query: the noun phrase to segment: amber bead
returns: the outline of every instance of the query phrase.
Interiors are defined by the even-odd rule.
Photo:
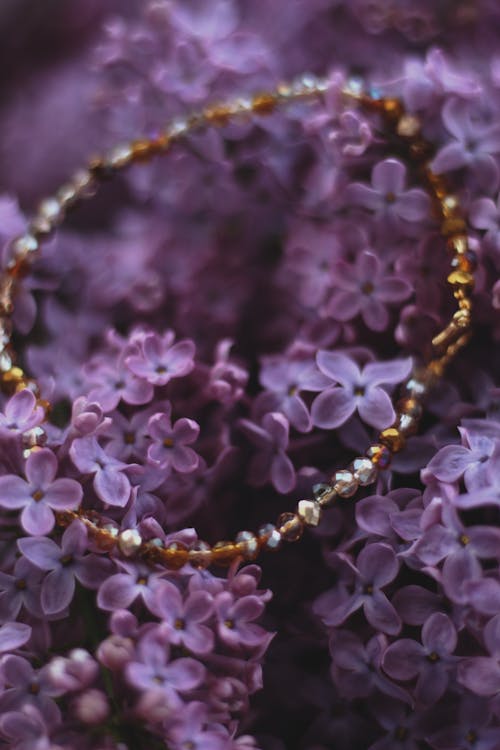
[[[321,507],[317,502],[307,499],[299,501],[297,508],[298,515],[305,524],[311,526],[318,526],[321,519]]]
[[[265,549],[271,551],[276,551],[281,547],[282,537],[279,531],[274,524],[268,523],[259,528],[258,533],[259,544]]]
[[[397,123],[396,130],[397,135],[403,138],[415,138],[419,134],[421,127],[421,122],[418,117],[410,114],[403,114]]]
[[[293,542],[298,540],[302,536],[304,528],[304,524],[298,515],[294,513],[284,513],[279,516],[277,523],[278,530],[284,540],[288,542]]]
[[[460,233],[465,231],[467,227],[466,223],[464,219],[458,216],[454,217],[445,218],[441,225],[441,230],[442,234],[446,236],[455,234]]]
[[[212,549],[212,559],[213,563],[221,565],[229,565],[235,558],[239,556],[239,551],[233,542],[227,541],[220,541],[215,544]]]
[[[475,253],[471,250],[467,250],[466,252],[456,255],[452,258],[451,263],[451,268],[466,272],[471,273],[475,271],[477,267],[477,257]]]
[[[378,444],[374,444],[368,448],[366,453],[367,457],[371,459],[374,464],[381,470],[387,469],[390,465],[392,457],[392,455],[390,451],[386,445]]]
[[[268,114],[272,112],[275,107],[276,103],[276,98],[270,94],[264,93],[256,96],[252,99],[252,108],[255,113],[260,114]]]
[[[392,98],[381,99],[381,107],[384,117],[390,122],[399,122],[402,117],[404,113],[403,105],[398,99]]]
[[[404,437],[396,427],[389,427],[382,431],[379,435],[379,439],[381,443],[385,445],[389,448],[391,452],[395,453],[400,451],[404,447],[405,441]]]
[[[359,482],[352,472],[346,469],[342,469],[335,472],[332,478],[332,483],[337,494],[343,498],[348,498],[354,495],[358,488]]]
[[[474,284],[474,278],[472,274],[466,271],[458,270],[454,270],[447,276],[447,281],[450,285],[455,286],[471,289]]]
[[[227,125],[230,119],[230,112],[226,107],[222,106],[213,106],[205,109],[203,114],[205,118],[208,123],[217,126],[222,126]]]
[[[180,542],[172,542],[162,549],[159,549],[159,558],[161,562],[171,569],[179,569],[187,563],[189,558],[189,552],[186,546]]]
[[[329,484],[323,483],[319,483],[312,486],[314,500],[323,508],[328,507],[335,501],[337,494],[333,486]]]
[[[469,251],[469,244],[467,236],[462,234],[457,234],[448,238],[447,243],[447,248],[454,254],[460,255],[465,254]]]
[[[201,569],[207,568],[212,563],[212,551],[209,545],[205,542],[199,540],[193,544],[192,548],[188,552],[188,561],[194,568]]]
[[[119,531],[117,527],[112,527],[108,528],[104,527],[104,528],[95,530],[95,542],[100,551],[109,552],[116,546]]]
[[[238,554],[239,553],[247,560],[252,560],[257,557],[259,550],[259,543],[255,534],[249,531],[240,531],[237,535],[235,540]]]
[[[424,176],[436,198],[439,200],[443,199],[449,192],[447,182],[444,176],[433,172],[429,169],[427,169],[424,174]]]
[[[9,315],[13,310],[13,303],[14,279],[7,276],[4,276],[0,281],[0,316]]]
[[[19,383],[24,383],[24,373],[22,369],[17,366],[13,366],[12,368],[3,374],[3,382],[8,386],[15,388]]]

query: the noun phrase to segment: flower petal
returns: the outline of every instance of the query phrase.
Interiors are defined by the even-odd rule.
[[[348,390],[342,387],[335,387],[328,389],[316,397],[312,403],[311,412],[312,421],[315,426],[326,429],[331,429],[336,428],[345,423],[354,412],[356,408],[356,399]]]

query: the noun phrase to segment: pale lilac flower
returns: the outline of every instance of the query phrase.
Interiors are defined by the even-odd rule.
[[[185,657],[169,660],[169,648],[156,629],[147,633],[139,642],[136,657],[126,667],[125,671],[127,679],[132,686],[140,690],[162,690],[168,695],[189,691],[197,687],[203,679],[205,674],[205,669],[203,665],[193,658]]]
[[[7,652],[13,651],[25,645],[30,638],[32,631],[31,626],[20,622],[7,622],[0,626],[0,654]]]
[[[126,505],[129,499],[131,487],[129,480],[124,472],[128,465],[112,457],[100,446],[95,437],[84,437],[73,440],[70,450],[70,456],[75,466],[84,474],[94,475],[93,484],[97,496],[107,505],[122,507]]]
[[[470,207],[469,218],[472,225],[476,228],[485,231],[485,243],[492,246],[500,258],[500,192],[497,197],[496,202],[488,197],[481,197],[474,201]]]
[[[223,642],[233,648],[238,648],[242,646],[255,647],[264,642],[269,634],[260,626],[252,622],[262,615],[264,604],[261,599],[253,595],[245,596],[235,600],[232,594],[226,591],[217,595],[215,599],[215,610],[218,620],[218,633]]]
[[[463,659],[458,666],[458,681],[474,693],[481,696],[492,696],[500,693],[500,615],[496,614],[485,626],[483,632],[483,638],[485,647],[490,656],[475,656]]]
[[[202,702],[190,702],[182,712],[182,715],[167,732],[168,746],[175,750],[185,750],[185,748],[193,748],[197,750],[230,750],[231,746],[227,734],[220,728],[216,730],[208,728],[208,709]]]
[[[88,651],[82,648],[75,648],[69,653],[68,657],[57,656],[50,661],[47,666],[48,675],[52,684],[57,688],[64,691],[73,692],[79,691],[89,686],[95,679],[99,671],[99,666],[97,662]]]
[[[487,702],[471,693],[466,693],[459,696],[459,703],[453,713],[453,723],[440,729],[429,737],[430,745],[437,750],[469,750],[472,744],[474,750],[498,750],[499,727],[494,725],[488,726],[492,718],[492,711]]]
[[[0,718],[0,730],[2,734],[12,741],[11,747],[16,748],[16,750],[61,750],[50,740],[49,733],[49,726],[52,722],[35,706],[29,703],[25,703],[18,711],[9,711],[3,714]]]
[[[354,578],[354,591],[328,613],[324,614],[323,619],[326,625],[331,626],[342,625],[348,617],[362,607],[366,618],[371,625],[380,632],[395,635],[401,630],[401,622],[396,610],[381,589],[386,586],[394,580],[399,570],[399,563],[391,547],[383,543],[372,543],[363,548],[358,556],[356,566],[346,558]]]
[[[406,167],[400,160],[389,158],[377,163],[372,172],[372,187],[362,183],[353,183],[347,187],[345,194],[347,200],[373,211],[384,221],[396,219],[400,222],[422,222],[428,217],[430,203],[428,195],[421,188],[406,189]]]
[[[172,427],[170,410],[166,413],[156,413],[149,419],[148,428],[152,442],[149,446],[147,456],[149,461],[163,470],[167,470],[171,468],[180,473],[189,473],[196,469],[200,460],[198,455],[189,445],[197,440],[200,428],[194,420],[186,418],[178,419]]]
[[[116,360],[108,355],[97,357],[84,369],[89,389],[87,396],[88,400],[98,403],[106,413],[113,411],[122,399],[126,404],[140,405],[150,402],[153,395],[153,386],[145,380],[134,375],[125,363],[127,357],[126,353],[122,353]]]
[[[173,344],[175,337],[173,331],[168,330],[162,337],[155,333],[146,334],[140,344],[140,352],[127,357],[125,361],[127,367],[138,377],[145,380],[155,386],[165,386],[171,379],[181,377],[189,373],[194,367],[195,344],[192,340],[183,340]]]
[[[450,483],[455,482],[463,476],[464,482],[468,491],[478,490],[488,485],[487,474],[489,462],[496,449],[500,449],[500,424],[496,429],[493,425],[486,435],[481,429],[474,429],[474,422],[465,420],[464,427],[459,428],[464,445],[448,445],[441,448],[431,460],[427,467],[428,471],[440,481]]]
[[[329,385],[329,379],[319,371],[312,357],[300,357],[294,358],[291,353],[286,359],[282,356],[266,357],[261,360],[260,382],[266,390],[258,396],[254,403],[255,414],[262,415],[269,412],[282,412],[289,421],[298,431],[305,432],[311,429],[312,425],[309,409],[301,395],[302,391],[314,392],[321,391]]]
[[[151,612],[155,599],[155,593],[163,575],[163,572],[156,572],[146,565],[140,562],[130,563],[120,560],[118,564],[121,572],[106,578],[100,586],[97,599],[97,603],[102,609],[110,611],[129,608],[139,596]]]
[[[295,485],[295,471],[292,463],[286,452],[289,440],[289,422],[283,414],[271,412],[265,415],[260,425],[245,419],[240,420],[239,424],[244,433],[257,448],[257,452],[251,460],[248,472],[249,481],[258,486],[270,481],[278,492],[286,493],[292,490]]]
[[[401,277],[389,274],[375,253],[369,250],[365,250],[358,254],[355,263],[351,264],[343,260],[336,261],[332,270],[335,278],[335,285],[333,293],[326,307],[326,311],[337,321],[345,322],[361,315],[366,326],[370,329],[376,331],[384,331],[389,322],[389,314],[386,305],[400,303],[408,298],[411,293],[411,288],[408,282]]]
[[[40,604],[41,583],[43,575],[41,571],[34,566],[26,559],[22,557],[16,562],[12,575],[0,572],[0,621],[15,620],[23,606],[31,614],[37,617],[42,617],[42,610]]]
[[[58,614],[69,605],[74,595],[75,578],[88,588],[95,589],[109,572],[111,565],[108,559],[92,554],[85,554],[88,544],[86,528],[80,521],[74,521],[64,532],[60,546],[50,539],[42,537],[29,537],[18,540],[18,546],[22,554],[37,568],[48,572],[43,581],[41,592],[41,606],[46,615]]]
[[[2,680],[7,687],[2,692],[0,696],[0,715],[10,711],[21,710],[25,704],[29,704],[37,708],[45,720],[49,723],[59,720],[60,712],[53,698],[61,694],[60,690],[51,685],[46,667],[36,671],[26,659],[16,655],[7,655],[2,660],[0,667],[0,672]]]
[[[0,435],[19,434],[27,431],[40,424],[44,418],[44,411],[42,407],[37,405],[36,396],[29,390],[25,389],[14,394],[7,402],[5,406],[4,413],[0,413]]]
[[[82,486],[76,481],[69,478],[55,478],[58,466],[57,459],[51,450],[46,448],[30,454],[26,462],[25,471],[27,481],[17,475],[9,474],[0,477],[0,506],[10,510],[23,509],[20,518],[23,528],[30,534],[45,534],[50,532],[54,526],[55,520],[53,511],[72,510],[78,507],[83,495]]]
[[[396,360],[384,362],[370,362],[361,370],[354,360],[347,355],[339,352],[322,351],[317,353],[317,363],[320,370],[335,383],[340,385],[328,388],[315,398],[311,411],[313,423],[317,426],[326,429],[337,428],[345,422],[358,410],[361,418],[369,425],[382,429],[389,426],[395,420],[395,411],[388,393],[380,385],[385,384],[394,384],[400,382],[409,375],[412,365],[412,359]]]
[[[149,606],[150,611],[161,619],[160,632],[170,644],[181,645],[195,654],[206,654],[212,650],[214,643],[214,638],[212,630],[203,624],[211,615],[213,611],[213,597],[206,591],[194,591],[183,596],[175,585],[167,581],[162,581],[157,586]]]
[[[382,665],[385,671],[389,676],[397,680],[406,681],[418,677],[415,688],[415,697],[419,704],[432,705],[438,701],[445,691],[450,679],[450,671],[457,661],[457,657],[452,657],[457,645],[457,632],[451,620],[446,614],[438,612],[431,615],[424,624],[421,635],[422,643],[408,638],[403,638],[392,643],[384,653]]]

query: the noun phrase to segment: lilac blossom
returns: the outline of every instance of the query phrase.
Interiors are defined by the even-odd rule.
[[[203,624],[211,615],[213,610],[213,598],[207,591],[194,591],[183,598],[181,593],[176,586],[167,581],[162,581],[156,587],[153,598],[149,605],[149,610],[162,619],[160,631],[171,644],[184,646],[190,651],[196,654],[206,654],[212,650],[214,643],[213,631]]]
[[[216,596],[214,605],[218,620],[218,633],[223,642],[233,648],[244,646],[255,646],[264,642],[267,636],[266,630],[253,622],[263,613],[264,605],[261,599],[253,595],[244,596],[235,601],[232,595],[228,592],[222,592]]]
[[[61,691],[51,685],[46,667],[36,671],[25,658],[15,655],[7,655],[2,660],[0,667],[2,680],[6,686],[0,697],[0,714],[21,709],[27,704],[36,707],[47,722],[51,723],[58,720],[60,716],[60,712],[53,698],[59,696]]]
[[[119,560],[118,564],[121,571],[107,578],[102,583],[99,589],[97,600],[100,607],[105,610],[109,611],[125,609],[131,606],[139,596],[151,611],[155,598],[155,594],[162,577],[162,573],[153,571],[145,564],[134,564]]]
[[[40,424],[43,420],[44,416],[43,408],[37,404],[35,395],[30,390],[22,390],[12,396],[6,403],[4,413],[0,413],[0,434],[7,435],[21,434]]]
[[[47,719],[37,707],[27,702],[20,710],[12,711],[8,711],[0,717],[0,730],[5,737],[12,741],[12,746],[20,750],[54,750],[54,745],[51,741],[49,735],[49,728]]]
[[[411,359],[399,360],[382,363],[369,363],[361,370],[354,360],[347,355],[337,352],[319,351],[317,355],[317,364],[322,373],[339,385],[325,389],[313,402],[311,413],[314,424],[325,429],[337,428],[345,422],[358,410],[362,419],[369,424],[380,429],[388,426],[395,420],[395,413],[390,396],[380,385],[398,383],[408,375],[411,369]]]
[[[22,556],[15,564],[12,574],[0,573],[0,620],[4,621],[17,618],[22,607],[31,614],[40,617],[42,613],[40,601],[41,584],[43,573]]]
[[[486,477],[487,465],[497,445],[500,445],[500,426],[491,430],[490,434],[484,434],[480,431],[475,431],[473,425],[469,421],[469,428],[465,427],[460,429],[464,445],[459,446],[449,445],[439,450],[429,463],[427,469],[439,480],[445,482],[454,482],[463,476],[466,488],[470,491],[481,489],[487,482]]]
[[[384,653],[382,665],[386,673],[391,677],[401,681],[406,681],[418,676],[415,688],[415,697],[419,704],[432,705],[443,695],[450,680],[450,670],[455,666],[457,658],[452,656],[457,644],[457,634],[453,624],[447,615],[438,612],[432,614],[423,625],[421,637],[423,643],[407,638],[403,638],[390,645]]]
[[[358,254],[354,265],[340,259],[333,267],[333,272],[336,282],[334,290],[327,304],[326,309],[335,320],[342,322],[350,321],[360,315],[368,328],[374,331],[383,331],[389,323],[389,314],[386,308],[387,304],[397,304],[407,299],[411,293],[411,287],[406,280],[398,276],[389,274],[377,255],[372,250],[364,250]]]
[[[137,377],[125,364],[127,355],[123,353],[115,362],[110,356],[97,358],[86,367],[85,374],[89,388],[87,396],[89,400],[97,402],[105,412],[111,412],[123,399],[124,403],[139,405],[147,403],[151,400],[153,393],[153,387],[147,380]]]
[[[250,440],[258,449],[250,464],[249,471],[249,480],[258,486],[270,481],[278,492],[285,493],[290,491],[295,486],[295,473],[293,465],[286,452],[289,441],[289,422],[282,414],[271,412],[263,417],[261,425],[256,424],[248,420],[240,420],[240,427]]]
[[[149,434],[152,440],[147,455],[150,462],[163,470],[173,469],[181,473],[190,473],[198,467],[199,455],[189,446],[198,439],[199,431],[199,425],[193,420],[186,418],[181,418],[172,425],[169,412],[155,414],[149,419],[148,426]]]
[[[481,696],[490,696],[497,695],[500,691],[500,615],[496,614],[486,625],[483,632],[484,644],[490,656],[474,656],[461,660],[458,669],[458,681],[474,693]]]
[[[195,345],[192,341],[186,340],[173,343],[175,336],[173,331],[168,331],[161,337],[154,333],[145,335],[140,344],[140,353],[131,355],[125,359],[126,365],[134,375],[145,380],[155,386],[164,386],[173,378],[182,377],[191,371],[194,366]]]
[[[48,572],[43,581],[41,591],[41,605],[45,614],[50,615],[59,613],[69,605],[73,597],[75,586],[75,578],[89,588],[96,588],[109,571],[110,565],[109,561],[92,554],[85,554],[88,544],[86,528],[80,521],[74,521],[63,534],[60,546],[50,539],[42,537],[32,537],[20,539],[17,544],[21,552],[31,563],[41,570]]]
[[[19,622],[7,622],[0,626],[0,653],[3,654],[3,653],[15,650],[25,645],[30,638],[32,630],[29,625]]]
[[[406,174],[406,166],[397,159],[389,158],[376,164],[372,172],[372,184],[371,188],[363,183],[354,183],[348,186],[346,193],[346,199],[375,212],[383,221],[396,219],[405,222],[420,222],[426,219],[429,213],[429,199],[426,193],[420,188],[405,190]]]
[[[94,474],[93,485],[98,497],[105,503],[112,506],[124,507],[129,499],[131,486],[128,478],[125,474],[126,464],[112,457],[100,446],[95,437],[76,438],[72,443],[70,450],[71,459],[77,468],[84,474]]]
[[[51,531],[55,522],[53,511],[71,510],[79,506],[83,493],[81,486],[76,480],[68,478],[55,478],[58,467],[57,459],[52,451],[46,448],[29,455],[25,467],[26,480],[14,474],[8,474],[0,477],[0,505],[4,508],[11,510],[22,509],[20,520],[23,527],[29,534],[45,534]]]
[[[183,720],[172,726],[168,732],[168,737],[169,745],[175,750],[181,750],[187,747],[193,747],[199,750],[229,750],[229,739],[221,729],[211,729],[207,728],[207,708],[200,702],[191,702],[187,706],[183,714]]]

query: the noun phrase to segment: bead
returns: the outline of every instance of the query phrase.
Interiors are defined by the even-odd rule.
[[[248,113],[252,111],[252,99],[249,97],[240,97],[235,99],[230,106],[230,112],[235,115]]]
[[[46,238],[52,233],[54,229],[54,225],[48,220],[44,216],[36,215],[31,221],[29,227],[29,231],[31,235],[38,239],[42,238]]]
[[[386,445],[392,453],[398,452],[404,447],[405,441],[404,436],[400,433],[398,429],[394,427],[389,427],[382,431],[379,435],[379,439],[381,443]]]
[[[476,270],[477,266],[477,256],[473,251],[469,250],[464,253],[458,254],[453,257],[451,261],[451,267],[458,270],[471,273]]]
[[[109,523],[102,526],[100,529],[96,529],[95,540],[97,547],[104,552],[110,552],[116,546],[119,530],[115,525]]]
[[[387,469],[390,465],[392,457],[390,450],[385,445],[379,444],[374,444],[368,448],[366,453],[367,457],[371,459],[378,469],[383,470]]]
[[[410,414],[402,413],[401,414],[397,414],[394,426],[401,433],[405,436],[413,435],[417,430],[418,426],[418,419]]]
[[[276,98],[270,94],[264,93],[255,96],[252,101],[252,108],[255,113],[260,114],[269,114],[274,108],[276,104]]]
[[[187,546],[181,542],[170,542],[161,552],[161,559],[170,569],[179,569],[185,565],[188,561],[189,553]],[[157,540],[153,540],[151,543],[155,542]]]
[[[42,427],[38,426],[30,429],[23,433],[22,437],[22,441],[23,447],[27,449],[31,449],[37,446],[43,446],[47,441],[47,436],[45,431]]]
[[[447,280],[448,283],[453,286],[460,286],[468,288],[472,288],[474,283],[474,278],[472,274],[468,272],[459,270],[454,270],[448,275]]]
[[[61,205],[64,210],[74,205],[74,204],[78,198],[78,191],[73,183],[66,183],[57,191],[56,196]]]
[[[415,376],[411,376],[405,383],[402,388],[402,391],[410,397],[417,398],[422,398],[426,394],[427,390],[427,384]]]
[[[466,328],[470,325],[471,321],[471,312],[470,307],[463,307],[454,313],[452,319],[453,323],[457,328],[461,329]]]
[[[302,536],[304,525],[302,521],[296,513],[283,513],[278,517],[277,526],[280,534],[283,539],[288,542],[293,542],[298,540]]]
[[[451,217],[445,219],[441,225],[441,230],[442,234],[446,236],[455,234],[461,232],[465,231],[467,227],[466,223],[464,219],[460,217]]]
[[[64,212],[60,201],[55,198],[47,198],[40,203],[37,210],[38,215],[53,225],[56,225],[62,221],[64,217]]]
[[[6,348],[0,351],[0,377],[3,378],[4,374],[12,369],[14,363],[14,359],[12,353]]]
[[[194,543],[188,553],[188,561],[195,569],[205,569],[212,563],[212,551],[209,545],[203,541],[199,540]]]
[[[263,548],[272,551],[278,550],[281,545],[282,538],[280,533],[276,527],[273,524],[269,523],[260,527],[258,533],[259,540]]]
[[[119,533],[117,540],[118,546],[122,554],[126,557],[130,557],[137,553],[140,549],[142,544],[142,539],[137,529],[128,529]]]
[[[349,468],[355,478],[360,486],[367,486],[373,483],[377,477],[377,469],[374,463],[368,457],[357,457],[352,462]]]
[[[298,517],[307,525],[317,527],[321,519],[321,508],[318,503],[307,499],[299,501],[297,508]]]
[[[421,127],[421,123],[419,118],[410,114],[404,114],[399,120],[396,127],[396,132],[398,136],[405,138],[413,138],[419,134]]]
[[[237,534],[235,541],[238,550],[246,560],[252,560],[256,558],[258,554],[259,548],[257,537],[251,531],[242,531]]]
[[[335,472],[332,478],[332,483],[337,494],[341,497],[348,498],[354,495],[358,488],[358,481],[350,471],[346,469],[343,469]]]
[[[231,112],[226,106],[219,106],[215,105],[217,106],[208,107],[204,110],[203,115],[205,119],[209,124],[217,126],[224,126],[228,124]]]
[[[382,100],[382,110],[384,115],[388,120],[393,122],[400,120],[404,113],[402,104],[398,99],[388,98]]]
[[[71,182],[76,192],[78,198],[87,198],[91,197],[95,194],[97,187],[94,174],[88,169],[83,168],[76,171],[72,177]]]
[[[130,165],[132,158],[132,149],[130,144],[123,144],[113,148],[107,155],[106,160],[108,165],[113,169],[120,169]]]
[[[233,543],[229,541],[219,541],[212,547],[212,559],[213,563],[221,565],[229,565],[238,555],[238,551]]]
[[[364,82],[362,78],[356,76],[352,76],[347,79],[346,85],[342,92],[351,97],[358,98],[363,94],[364,88]]]
[[[458,254],[458,255],[467,253],[469,249],[469,244],[468,239],[466,235],[455,235],[448,238],[447,243],[447,248],[454,254]]]
[[[433,150],[432,144],[431,144],[426,140],[422,138],[417,138],[411,142],[408,147],[408,152],[410,159],[417,162],[424,161],[428,159],[432,156]]]
[[[13,309],[13,303],[14,279],[8,276],[4,276],[0,281],[0,316],[5,316],[10,314]]]
[[[13,366],[11,369],[4,373],[2,378],[4,383],[15,388],[15,387],[21,383],[24,383],[24,373],[22,369],[17,366]]]
[[[459,216],[460,208],[460,204],[458,199],[455,195],[448,194],[444,197],[443,197],[440,203],[441,210],[443,217],[448,218],[454,218]]]
[[[176,118],[170,122],[166,129],[166,135],[170,138],[176,138],[186,134],[189,130],[189,122],[184,118]]]
[[[112,167],[110,163],[105,161],[102,157],[95,157],[90,160],[89,165],[89,171],[92,176],[101,181],[107,180],[111,179],[114,175],[116,170]]]
[[[157,141],[151,141],[144,139],[136,139],[131,144],[131,161],[145,161],[149,159],[153,152],[161,150]]]
[[[31,257],[39,250],[39,243],[36,237],[31,234],[24,234],[14,240],[11,246],[13,253],[13,259],[18,260]]]
[[[333,503],[335,499],[336,495],[335,490],[332,485],[324,483],[320,483],[313,485],[312,490],[315,501],[323,508],[327,507]]]

